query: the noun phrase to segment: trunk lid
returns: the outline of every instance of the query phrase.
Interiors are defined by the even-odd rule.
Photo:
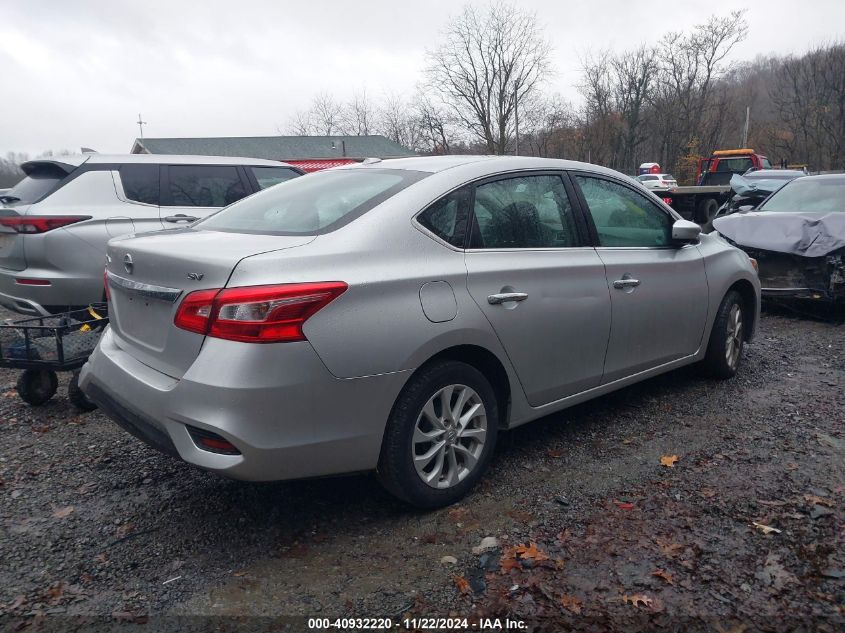
[[[313,241],[314,236],[281,236],[227,233],[186,229],[151,233],[143,236],[113,239],[108,246],[108,264],[110,299],[109,310],[111,327],[118,346],[143,363],[174,378],[181,378],[194,361],[202,346],[204,336],[177,328],[173,322],[179,304],[186,294],[198,290],[225,287],[233,270],[242,259],[263,253],[297,247]]]

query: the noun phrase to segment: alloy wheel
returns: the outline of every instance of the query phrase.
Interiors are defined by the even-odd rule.
[[[728,365],[731,369],[735,369],[739,360],[740,354],[742,349],[743,333],[743,327],[742,310],[738,304],[734,304],[731,308],[728,316],[726,332],[725,359]]]
[[[433,488],[443,489],[453,487],[466,478],[476,467],[483,451],[487,433],[487,415],[482,399],[473,389],[465,385],[453,384],[442,388],[429,398],[419,414],[414,430],[411,450],[414,465],[417,473],[424,483]]]

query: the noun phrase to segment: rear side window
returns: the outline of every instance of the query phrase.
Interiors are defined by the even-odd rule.
[[[416,221],[442,240],[458,248],[464,248],[467,228],[467,221],[470,192],[470,188],[463,188],[447,195],[431,205],[418,216]]]
[[[673,218],[663,211],[641,194],[620,184],[596,177],[587,177],[578,175],[574,178],[581,189],[598,234],[599,244],[606,247],[660,247],[670,245]]]
[[[169,182],[170,206],[206,207],[224,207],[244,197],[248,194],[240,178],[237,167],[233,166],[193,165],[170,165],[169,170]]]
[[[257,193],[195,225],[208,230],[264,234],[309,235],[328,232],[353,220],[429,174],[408,170],[373,169],[369,168],[318,172],[301,178],[296,178]]]
[[[36,167],[26,176],[7,192],[3,194],[7,204],[12,206],[22,204],[30,204],[35,202],[52,191],[67,174],[64,170],[49,164],[44,164]]]
[[[126,198],[133,201],[159,206],[159,166],[151,164],[127,164],[120,167],[120,177]]]
[[[291,169],[284,167],[250,167],[250,168],[258,183],[259,189],[265,189],[269,187],[291,179],[300,175],[299,173]]]
[[[470,248],[554,248],[578,246],[579,242],[572,207],[560,177],[555,175],[538,175],[504,179],[480,185],[476,189],[473,212],[474,221]]]

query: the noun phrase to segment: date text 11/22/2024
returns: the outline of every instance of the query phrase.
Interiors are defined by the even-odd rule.
[[[418,617],[395,620],[388,618],[308,618],[308,630],[319,631],[341,630],[346,631],[365,630],[386,631],[394,628],[415,631],[423,630],[430,631],[445,631],[456,632],[475,631],[481,633],[511,630],[515,631],[527,629],[527,623],[521,620],[506,618],[483,618],[471,621],[467,618],[441,617]]]

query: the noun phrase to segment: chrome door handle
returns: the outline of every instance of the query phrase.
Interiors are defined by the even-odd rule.
[[[178,215],[164,217],[164,221],[172,223],[187,222],[193,222],[199,219],[199,218],[182,214],[176,214]]]
[[[487,299],[489,304],[496,305],[512,301],[522,301],[528,298],[527,293],[511,292],[513,293],[502,293],[489,295]]]
[[[613,287],[616,289],[623,289],[629,287],[634,287],[639,286],[641,282],[636,279],[621,279],[613,281]]]

